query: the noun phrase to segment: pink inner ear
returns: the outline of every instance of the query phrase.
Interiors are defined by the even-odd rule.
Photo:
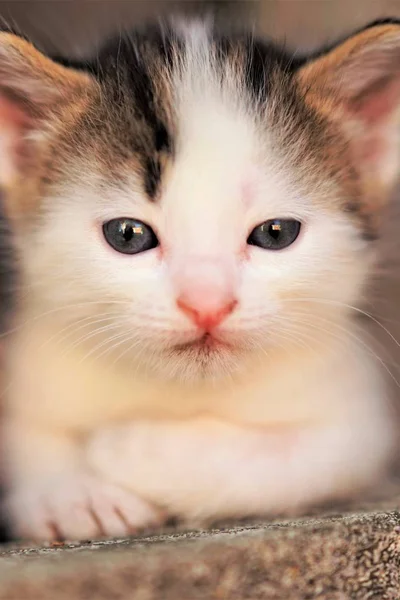
[[[359,158],[363,163],[373,165],[371,164],[377,163],[379,164],[380,159],[387,154],[390,149],[390,146],[379,131],[373,131],[372,134],[363,139],[363,142],[360,146]]]
[[[25,113],[18,105],[16,102],[14,102],[5,96],[0,93],[0,127],[4,127],[15,128],[16,130],[20,130],[24,128],[28,125],[29,119]]]
[[[12,183],[21,161],[23,153],[22,149],[23,135],[24,131],[29,128],[30,119],[20,107],[14,102],[5,96],[0,94],[0,184],[5,185]]]
[[[378,124],[385,120],[390,118],[400,104],[400,78],[388,80],[384,80],[380,82],[379,87],[374,85],[374,89],[366,92],[365,95],[358,98],[356,103],[356,107],[352,107],[352,112],[356,113],[359,117],[369,125]]]
[[[347,105],[352,117],[356,119],[361,126],[354,140],[354,147],[359,165],[370,181],[374,181],[388,188],[392,186],[398,177],[398,135],[400,100],[400,78],[383,79],[375,85],[359,95],[355,100]]]

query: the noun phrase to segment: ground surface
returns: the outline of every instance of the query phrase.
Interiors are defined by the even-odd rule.
[[[14,546],[4,546],[0,551],[0,600],[205,600],[254,600],[258,599],[301,600],[320,598],[327,600],[367,599],[396,600],[400,599],[400,495],[398,491],[388,500],[381,499],[362,506],[350,506],[334,514],[331,510],[298,519],[245,524],[198,532],[168,532],[155,536],[60,545],[46,548]]]

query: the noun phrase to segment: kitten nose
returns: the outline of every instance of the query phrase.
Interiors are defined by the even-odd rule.
[[[227,316],[233,312],[238,302],[231,297],[213,298],[201,298],[197,295],[192,297],[187,294],[180,296],[177,300],[177,306],[200,328],[208,331],[219,325]]]

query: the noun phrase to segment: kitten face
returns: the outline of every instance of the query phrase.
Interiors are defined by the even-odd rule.
[[[193,115],[194,133],[186,134],[158,201],[151,204],[141,189],[140,177],[127,164],[120,182],[111,183],[99,164],[76,162],[74,183],[66,171],[67,184],[54,190],[55,195],[45,199],[46,216],[37,228],[32,248],[35,265],[30,277],[49,277],[38,288],[41,300],[45,294],[47,309],[90,302],[65,311],[66,318],[98,316],[92,330],[109,327],[103,332],[117,348],[108,355],[112,361],[125,352],[125,359],[139,359],[177,374],[191,372],[201,375],[210,370],[237,368],[245,352],[288,345],[307,344],[328,326],[322,318],[328,321],[342,312],[342,304],[356,303],[360,282],[365,270],[366,243],[344,212],[328,208],[337,205],[341,189],[321,179],[310,186],[292,176],[290,164],[279,164],[272,152],[257,155],[258,147],[267,140],[237,115],[226,113],[220,107],[213,123],[212,107],[207,107],[205,118]],[[214,295],[217,304],[220,297],[233,297],[237,302],[235,309],[213,332],[220,345],[197,344],[204,334],[176,304],[183,292],[198,296],[199,303]],[[102,230],[103,223],[119,217],[131,217],[149,225],[156,234],[160,246],[132,256],[118,252],[107,243]],[[301,222],[301,231],[293,244],[282,250],[267,250],[246,243],[251,231],[261,223],[274,218],[291,218]],[[109,351],[101,333],[90,339],[91,343],[100,344],[99,354]],[[81,336],[88,334],[91,327],[89,323],[80,332]]]
[[[16,232],[29,298],[37,313],[51,313],[64,331],[64,343],[85,347],[87,355],[159,372],[162,376],[193,379],[223,376],[244,368],[256,353],[268,361],[271,353],[309,350],[317,343],[339,336],[351,305],[357,304],[373,258],[374,212],[361,203],[363,181],[346,134],[302,91],[304,66],[270,46],[242,38],[225,39],[201,26],[185,27],[181,33],[154,33],[120,40],[99,54],[99,64],[88,67],[91,79],[82,101],[74,102],[67,128],[60,117],[43,130],[40,142],[46,150],[46,176],[41,178],[39,208],[34,208],[23,235],[18,235],[27,213],[18,214]]]

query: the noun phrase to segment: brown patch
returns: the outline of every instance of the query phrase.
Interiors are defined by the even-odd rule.
[[[70,127],[88,103],[91,92],[95,87],[94,81],[89,75],[57,64],[42,54],[28,42],[12,34],[0,33],[0,127],[2,134],[0,149],[1,166],[0,183],[5,191],[5,203],[8,214],[12,217],[21,212],[25,213],[36,207],[41,195],[42,183],[52,179],[48,166],[56,161],[58,153],[53,141]]]
[[[21,99],[24,106],[29,106],[35,114],[43,107],[46,111],[49,104],[62,103],[70,96],[71,92],[82,91],[90,82],[91,78],[86,74],[59,65],[45,56],[27,41],[9,33],[0,33],[0,86],[3,93],[9,92],[12,98]]]
[[[37,139],[20,139],[18,143],[20,152],[17,171],[14,180],[6,187],[5,202],[7,211],[10,217],[15,217],[19,214],[31,214],[36,211],[46,189],[54,183],[57,178],[57,174],[62,172],[66,156],[76,150],[76,146],[67,147],[66,141],[70,139],[70,132],[74,130],[77,122],[82,114],[89,110],[90,102],[89,97],[76,98],[72,94],[63,107],[59,106],[56,115],[50,111],[46,119],[32,122],[29,133],[39,134]],[[40,139],[41,132],[45,136]]]
[[[319,202],[331,210],[345,210],[350,200],[354,207],[359,205],[359,200],[362,196],[360,176],[353,163],[351,146],[338,123],[316,108],[308,99],[297,83],[296,79],[290,80],[283,74],[278,72],[274,76],[274,88],[272,92],[274,110],[272,116],[272,121],[279,136],[277,150],[282,147],[293,169],[299,169],[300,175],[300,185],[304,172],[304,167],[307,166],[305,182],[307,188],[320,186],[321,181],[332,181],[341,191],[334,203],[327,197],[327,205],[324,197],[320,197]]]
[[[375,238],[380,226],[379,214],[386,202],[394,182],[395,170],[387,176],[386,167],[398,159],[392,140],[393,130],[398,124],[396,119],[400,101],[400,25],[389,25],[379,25],[367,29],[347,40],[326,54],[307,63],[296,76],[298,88],[308,106],[319,115],[342,140],[341,148],[327,147],[325,153],[339,173],[341,163],[343,183],[348,194],[347,206],[361,221],[365,238]]]
[[[376,82],[377,76],[383,78],[385,66],[391,69],[395,66],[395,60],[398,56],[400,25],[380,25],[362,31],[344,42],[325,55],[310,62],[299,71],[298,80],[303,91],[308,94],[314,93],[316,99],[322,100],[321,95],[326,99],[330,95],[327,91],[335,92],[339,86],[345,93],[341,100],[353,99],[361,89],[365,89]],[[362,72],[360,60],[367,64],[367,73]]]

